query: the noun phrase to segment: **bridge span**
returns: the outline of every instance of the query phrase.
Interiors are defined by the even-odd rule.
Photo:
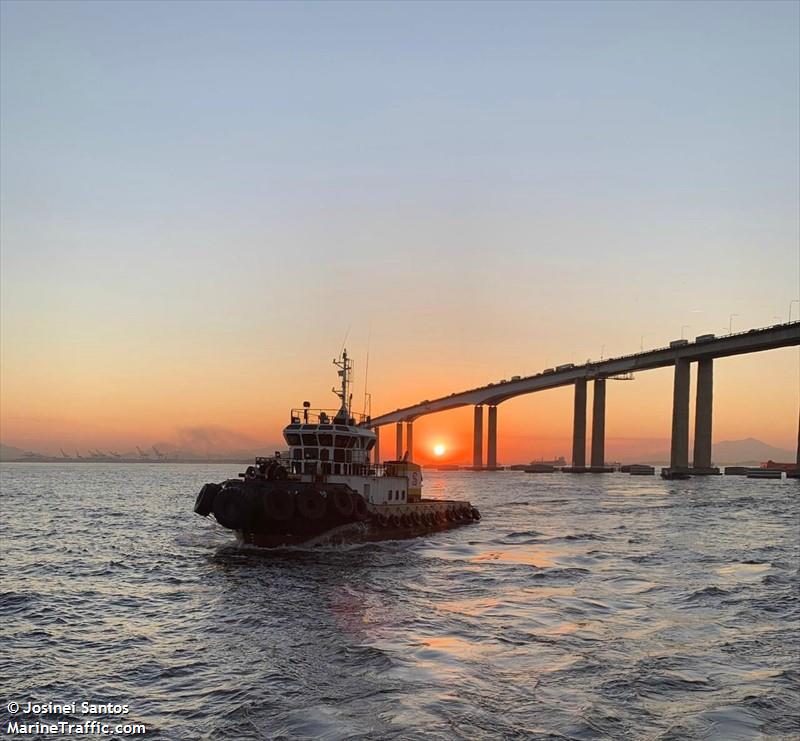
[[[501,403],[517,396],[569,385],[574,386],[572,471],[603,471],[605,464],[605,379],[662,367],[674,367],[672,426],[670,467],[699,474],[719,472],[711,466],[711,448],[713,389],[713,365],[715,359],[785,347],[800,345],[800,320],[718,337],[703,334],[692,341],[678,340],[666,347],[580,365],[567,364],[533,375],[490,384],[403,408],[372,418],[369,424],[378,434],[376,458],[380,456],[380,426],[396,424],[396,455],[401,458],[405,450],[413,456],[413,421],[422,416],[469,405],[474,405],[473,467],[483,468],[483,407],[487,406],[488,414],[486,468],[497,468],[497,407]],[[694,446],[691,470],[689,464],[690,364],[698,363]],[[593,404],[590,465],[586,467],[586,414],[587,384],[593,382]],[[797,462],[800,469],[800,431]]]

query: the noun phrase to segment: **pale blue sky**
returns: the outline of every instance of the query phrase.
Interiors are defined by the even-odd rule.
[[[785,319],[799,282],[798,3],[725,3],[379,3],[3,2],[2,9],[2,283],[4,358],[7,379],[49,356],[71,366],[76,352],[126,359],[131,368],[199,362],[200,345],[237,353],[244,339],[269,329],[275,343],[310,362],[336,352],[347,325],[363,350],[370,323],[376,368],[390,382],[423,353],[477,381],[558,361],[624,352],[665,343],[689,324],[689,333],[720,332],[734,312],[739,329]],[[487,354],[473,352],[478,337]]]

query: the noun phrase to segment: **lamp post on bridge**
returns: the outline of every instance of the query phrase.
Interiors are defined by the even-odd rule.
[[[681,330],[681,339],[684,339],[684,330],[689,329],[690,327],[690,325],[682,325]]]
[[[729,324],[728,333],[732,335],[732,327],[733,319],[739,316],[738,314],[731,314],[729,317]]]

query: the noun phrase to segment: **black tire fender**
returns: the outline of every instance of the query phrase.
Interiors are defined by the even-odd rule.
[[[367,519],[369,513],[366,501],[359,495],[357,494],[352,497],[353,503],[353,512],[356,520],[361,521]]]
[[[337,489],[329,494],[329,501],[335,511],[343,518],[348,519],[354,514],[354,503],[353,498],[349,492],[343,489]]]
[[[327,509],[327,503],[325,498],[319,491],[312,489],[307,489],[300,492],[296,498],[296,508],[298,513],[304,518],[310,520],[317,520],[321,519],[325,516]]]
[[[240,488],[229,487],[223,489],[217,495],[214,500],[213,507],[213,513],[218,523],[224,527],[235,530],[242,527],[246,506],[244,494]]]
[[[214,501],[217,495],[222,488],[221,484],[207,483],[201,489],[196,499],[194,507],[194,512],[206,518],[213,510]]]
[[[267,519],[277,521],[285,521],[291,519],[295,512],[295,495],[290,491],[283,489],[276,489],[278,490],[264,492],[262,496],[262,510]]]

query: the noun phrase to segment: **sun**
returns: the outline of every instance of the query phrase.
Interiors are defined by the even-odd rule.
[[[446,452],[446,448],[443,444],[439,443],[439,444],[434,445],[433,450],[434,454],[437,456],[442,456]]]

